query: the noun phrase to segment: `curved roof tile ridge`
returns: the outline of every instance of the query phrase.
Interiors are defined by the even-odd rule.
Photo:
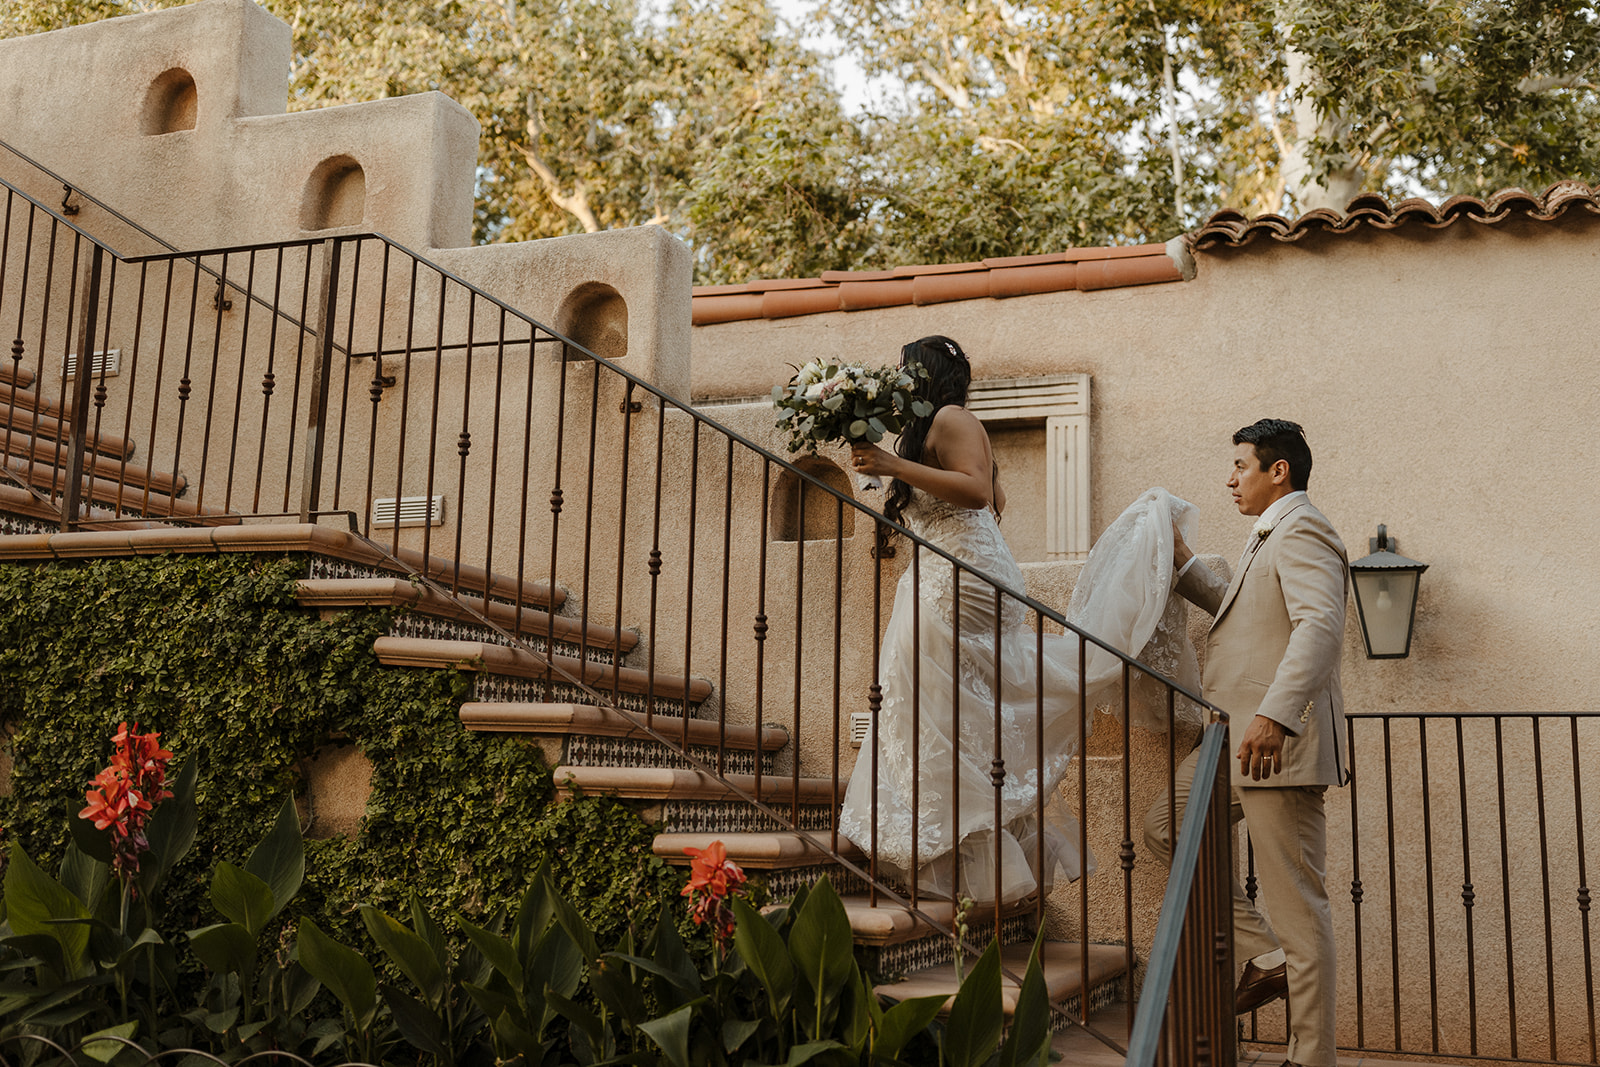
[[[692,322],[697,325],[948,302],[984,298],[1003,298],[1071,290],[1090,291],[1184,280],[1187,255],[1179,246],[1170,243],[1070,249],[1060,252],[985,259],[979,262],[902,266],[878,271],[826,271],[819,278],[762,280],[739,284],[695,287],[692,291]]]
[[[1292,219],[1272,213],[1251,218],[1234,209],[1219,210],[1183,239],[1191,251],[1209,251],[1244,247],[1262,235],[1283,243],[1295,242],[1312,233],[1346,234],[1365,226],[1388,231],[1416,222],[1434,229],[1447,227],[1464,218],[1490,226],[1518,216],[1541,222],[1554,221],[1570,211],[1586,211],[1600,216],[1600,187],[1575,178],[1555,182],[1538,195],[1517,187],[1501,189],[1484,198],[1468,195],[1454,195],[1439,206],[1424,198],[1407,198],[1392,205],[1381,194],[1365,193],[1353,198],[1342,212],[1324,208],[1313,210]]]

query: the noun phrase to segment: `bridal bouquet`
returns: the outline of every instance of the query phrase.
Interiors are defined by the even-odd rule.
[[[910,418],[931,415],[931,405],[915,395],[919,383],[927,374],[921,366],[877,368],[813,360],[799,368],[786,386],[775,386],[772,395],[778,414],[776,426],[789,432],[788,450],[793,453],[804,448],[814,453],[819,445],[828,443],[879,442],[888,434],[899,434]],[[863,479],[864,488],[881,488],[881,479]]]

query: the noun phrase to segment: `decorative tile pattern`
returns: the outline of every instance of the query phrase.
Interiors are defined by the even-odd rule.
[[[567,743],[566,763],[581,766],[689,768],[691,764],[653,740],[586,735],[572,735]],[[729,748],[724,753],[724,769],[729,773],[754,774],[754,751]],[[691,755],[712,767],[717,766],[718,752],[714,746],[691,745],[688,750]],[[763,761],[763,774],[772,773],[773,755],[767,754]]]
[[[667,801],[663,805],[661,832],[706,833],[764,832],[791,829],[787,818],[790,808],[785,804],[781,809],[787,817],[782,821],[774,820],[741,802],[733,801]],[[829,831],[836,809],[829,805],[800,805],[800,829],[824,832]]]

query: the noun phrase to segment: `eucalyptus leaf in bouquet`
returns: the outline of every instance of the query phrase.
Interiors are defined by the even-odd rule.
[[[789,432],[788,451],[815,451],[821,444],[864,442],[876,444],[889,434],[899,434],[911,419],[932,415],[932,405],[916,394],[927,373],[921,366],[873,367],[817,360],[799,367],[787,385],[774,386],[772,395],[777,414],[776,426]]]

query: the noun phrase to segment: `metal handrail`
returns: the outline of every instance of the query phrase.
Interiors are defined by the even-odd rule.
[[[970,576],[987,599],[991,592],[997,609],[1002,603],[1016,605],[1028,613],[1041,635],[1048,622],[1078,637],[1079,677],[1084,678],[1083,654],[1090,646],[1111,654],[1122,667],[1123,699],[1126,701],[1134,674],[1154,679],[1164,687],[1169,717],[1179,696],[1204,709],[1214,710],[1200,695],[1155,671],[1136,657],[1122,651],[1105,640],[1078,627],[1059,612],[927,541],[900,523],[891,521],[881,513],[833,487],[816,475],[730,428],[652,383],[539,322],[465,279],[381,234],[343,234],[330,237],[243,245],[187,252],[172,251],[141,256],[120,256],[107,245],[68,222],[69,229],[94,252],[94,259],[108,253],[111,261],[105,292],[100,293],[98,275],[93,279],[86,277],[83,302],[86,308],[97,309],[102,295],[108,305],[99,327],[109,337],[113,315],[110,309],[116,291],[116,268],[119,265],[133,277],[128,286],[138,283],[139,301],[134,305],[139,315],[144,315],[145,281],[152,266],[166,264],[167,296],[161,298],[162,347],[159,351],[164,356],[166,332],[171,317],[174,266],[181,263],[207,273],[238,289],[239,282],[227,276],[227,256],[250,261],[262,253],[278,256],[278,265],[274,273],[273,302],[257,297],[248,283],[241,291],[249,292],[251,301],[270,308],[275,323],[292,325],[299,332],[299,348],[285,355],[285,360],[295,357],[295,398],[289,408],[291,418],[299,419],[301,354],[311,360],[311,384],[307,388],[308,403],[314,405],[305,426],[304,478],[300,482],[304,494],[300,515],[311,515],[341,510],[339,494],[347,484],[342,480],[342,466],[348,458],[357,479],[360,456],[345,447],[344,435],[353,425],[358,433],[364,429],[358,401],[353,401],[348,369],[354,360],[370,355],[380,358],[389,352],[404,353],[408,362],[414,353],[421,353],[425,359],[449,351],[466,351],[466,372],[469,376],[463,380],[470,387],[474,353],[494,352],[483,364],[499,375],[508,369],[526,372],[528,395],[532,397],[534,354],[543,345],[560,345],[562,357],[558,359],[562,387],[557,409],[560,419],[565,419],[569,367],[582,366],[593,376],[594,397],[590,399],[590,409],[583,413],[589,422],[590,482],[585,498],[592,522],[595,499],[592,486],[595,472],[593,454],[602,372],[608,375],[607,384],[620,386],[627,398],[624,400],[621,442],[623,476],[619,484],[623,487],[623,502],[626,502],[627,451],[633,411],[643,409],[635,397],[655,397],[657,434],[656,522],[660,523],[661,430],[665,426],[665,412],[672,410],[687,418],[695,446],[698,449],[702,430],[708,436],[727,445],[727,477],[732,478],[735,450],[744,460],[759,463],[766,485],[770,487],[772,474],[781,473],[797,481],[803,497],[807,492],[835,511],[841,525],[848,505],[852,514],[871,524],[870,530],[886,535],[898,534],[913,553],[914,560],[950,566],[958,597],[962,578]],[[375,548],[384,553],[391,565],[414,576],[437,592],[453,599],[464,613],[498,634],[511,646],[544,659],[550,681],[557,680],[584,693],[584,696],[635,725],[670,752],[717,782],[762,814],[786,825],[829,857],[831,861],[862,878],[877,897],[903,904],[932,928],[953,936],[950,926],[920,908],[915,874],[911,878],[909,898],[878,876],[874,863],[863,867],[843,855],[837,839],[837,824],[834,825],[834,837],[801,827],[797,818],[800,800],[793,800],[795,818],[786,813],[769,798],[764,802],[761,795],[761,780],[763,779],[759,756],[756,761],[756,792],[748,791],[729,777],[722,760],[722,748],[715,762],[697,755],[686,742],[689,708],[685,697],[684,722],[682,739],[653,720],[654,695],[646,703],[643,713],[622,704],[614,681],[609,695],[603,685],[586,683],[554,659],[553,641],[536,628],[524,631],[520,622],[510,627],[497,625],[459,595],[459,568],[461,565],[461,524],[456,525],[456,554],[457,577],[448,583],[437,581],[422,568],[410,564],[398,553],[399,533],[395,535],[395,551],[386,550],[374,537],[362,535]],[[194,403],[205,400],[204,423],[198,432],[192,430],[196,447],[210,449],[215,441],[218,459],[225,457],[222,473],[228,476],[227,495],[223,496],[223,507],[231,509],[234,470],[239,470],[241,478],[248,477],[247,457],[238,458],[237,448],[243,410],[238,397],[242,397],[247,343],[250,340],[248,309],[238,339],[240,345],[237,372],[231,366],[227,372],[236,374],[237,382],[229,384],[237,392],[232,402],[231,440],[212,435],[213,406],[220,407],[220,419],[227,420],[230,416],[227,397],[218,402],[216,391],[224,321],[219,309],[215,325],[201,324],[202,337],[197,342],[194,293],[198,291],[198,275],[195,284],[182,283],[180,288],[188,291],[188,337],[180,344],[177,340],[172,354],[175,362],[182,347],[182,390],[177,408],[177,443],[173,454],[183,455],[184,404],[190,403],[191,379],[190,357],[194,355],[201,391],[194,397]],[[387,307],[391,257],[400,261],[402,275],[408,264],[410,269],[410,286],[398,298],[404,309],[398,314],[408,315],[404,348],[389,350],[384,343],[383,309]],[[403,398],[399,408],[399,462],[405,463],[405,446],[419,441],[418,447],[427,452],[429,486],[432,487],[435,458],[439,449],[440,411],[437,401],[440,372],[433,377],[435,393],[431,427],[420,421],[413,439],[406,436],[407,407]],[[82,464],[88,438],[93,374],[85,370],[74,385],[77,394],[70,415],[72,433],[68,459]],[[376,342],[369,347],[352,342],[357,317],[348,311],[344,320],[339,319],[337,301],[348,296],[353,308],[359,291],[370,298],[375,288],[379,291]],[[300,293],[300,308],[307,307],[314,288],[319,288],[320,309],[314,315],[302,313],[300,318],[286,314],[278,301],[277,282],[288,272],[293,287],[303,284],[304,291]],[[562,569],[555,565],[561,541],[556,531],[560,516],[561,482],[560,459],[564,447],[559,445],[551,453],[555,463],[555,489],[552,491],[551,552],[550,576],[553,582]],[[424,293],[418,271],[426,271],[429,284],[437,285],[438,305],[426,304],[422,313],[431,337],[416,339],[411,334],[416,322],[419,294]],[[461,322],[451,318],[451,333],[446,344],[447,298],[465,304],[465,340],[458,338]],[[96,338],[82,335],[97,329],[93,311],[87,312],[81,323],[77,352],[91,353]],[[256,471],[256,504],[242,510],[247,515],[275,515],[283,512],[261,506],[263,466],[258,458]],[[589,532],[586,529],[581,567],[585,586],[582,602],[586,612],[589,602],[588,583],[596,573],[589,557]],[[474,331],[474,316],[481,314],[485,320],[500,318],[499,337],[484,341]],[[331,500],[322,500],[317,490],[324,466],[324,445],[328,446],[326,458],[333,464]],[[386,385],[375,368],[371,391],[373,433],[377,433],[377,405],[381,402]],[[463,400],[460,458],[463,483],[470,449],[466,421],[469,409]],[[499,470],[493,457],[497,454],[490,451],[489,535],[493,543],[494,478]],[[16,189],[13,195],[59,222],[66,222],[46,205]],[[283,493],[288,496],[293,483],[294,440],[291,435],[287,460],[292,465],[288,472],[274,471],[274,477],[284,474]],[[623,566],[621,539],[626,536],[625,522],[618,534],[617,606],[620,614]],[[763,645],[757,644],[757,681],[754,689],[758,728],[762,723],[760,657]],[[273,389],[264,382],[266,401],[261,404],[262,440],[258,443],[265,454],[267,416]],[[143,509],[127,505],[121,498],[121,482],[118,482],[118,509],[135,517],[127,521],[142,521]],[[495,395],[491,416],[497,442],[503,414],[498,393]],[[373,277],[363,273],[362,250],[366,248],[372,257],[368,262],[375,268],[381,257],[382,273]],[[524,455],[521,509],[525,518],[531,498],[528,496],[527,459]],[[1132,841],[1124,841],[1125,886],[1131,885]],[[725,658],[731,618],[726,609],[726,573],[724,574],[724,612],[722,637]],[[367,456],[366,504],[370,513],[373,483],[372,455]],[[796,729],[799,730],[799,665],[801,660],[797,635],[795,661],[796,662]],[[338,408],[329,411],[341,369],[345,378]],[[765,606],[758,607],[756,641],[764,641]],[[996,817],[1000,806],[1000,788],[1006,772],[998,768],[995,772]],[[64,508],[63,523],[69,527],[78,520],[75,506]],[[835,676],[835,751],[839,726],[837,663]],[[204,265],[208,257],[223,257],[224,267],[220,273]],[[1086,735],[1085,721],[1091,709],[1080,701],[1080,732]],[[326,442],[325,437],[335,431],[329,428],[329,415],[337,421],[338,441]],[[1124,935],[1132,968],[1131,910],[1127,919],[1129,934]],[[689,563],[692,598],[693,521],[691,512]],[[341,261],[342,250],[354,249],[348,274]],[[35,432],[42,421],[38,398],[32,415]],[[878,687],[875,679],[869,705],[877,713]],[[322,265],[318,269],[310,253],[317,248],[323,249]],[[425,399],[417,401],[419,420],[428,417]],[[429,549],[432,528],[423,532],[424,555]],[[77,272],[78,245],[72,246],[73,278]],[[158,356],[155,373],[158,388],[164,384]],[[203,477],[208,469],[205,451],[201,451],[200,468]],[[360,487],[353,481],[349,483],[352,500],[360,495]],[[23,267],[22,301],[27,299],[27,274]],[[1003,915],[999,903],[994,910],[997,931]],[[881,570],[875,573],[874,598],[881,586]],[[81,479],[69,477],[69,488],[75,494]],[[314,341],[316,352],[304,352],[307,339]],[[873,630],[873,656],[876,664],[878,640]],[[134,353],[138,352],[138,326],[134,325]],[[763,500],[762,535],[766,535],[765,499]],[[93,434],[99,435],[99,417],[97,406]],[[522,581],[522,565],[520,556],[515,580]],[[228,435],[229,423],[222,421],[220,435]],[[881,611],[875,598],[872,609],[881,621]],[[292,264],[282,259],[285,252],[294,253]],[[764,569],[761,578],[762,596],[767,588]],[[125,459],[116,477],[120,479],[126,471]],[[796,785],[799,783],[799,759],[794,770]],[[508,337],[506,331],[510,324],[518,336]],[[126,302],[121,305],[125,319],[130,316]],[[206,348],[209,340],[211,364],[206,363]],[[694,644],[685,636],[684,643],[692,653]],[[836,757],[834,779],[837,788],[839,776]],[[152,435],[155,431],[155,414],[150,415]],[[655,662],[652,654],[650,676],[654,678]],[[270,335],[270,344],[277,345],[276,332]],[[271,379],[271,360],[267,361],[267,378]],[[565,440],[557,423],[557,441]],[[178,294],[180,314],[185,293]],[[5,430],[9,450],[12,430]],[[519,354],[508,354],[506,348],[517,348]],[[21,339],[19,338],[16,359],[20,360]],[[518,541],[519,551],[526,548],[526,541]],[[996,767],[1003,768],[1004,759],[996,759]],[[363,334],[371,324],[363,320]],[[176,332],[182,333],[182,323],[177,323]],[[70,307],[66,319],[74,321]],[[104,393],[104,379],[100,382],[100,393]],[[837,661],[837,628],[834,650]],[[1124,807],[1127,805],[1127,790],[1124,789]],[[0,304],[7,296],[0,290]],[[159,289],[160,273],[153,288]],[[527,355],[520,354],[522,347],[527,346]],[[731,495],[726,497],[731,514]],[[765,539],[763,541],[763,566],[765,561]],[[652,627],[654,618],[654,600],[652,599]],[[544,638],[543,650],[536,643]],[[4,188],[13,188],[9,183],[0,183]],[[1037,749],[1042,753],[1044,747],[1041,741]],[[430,363],[430,367],[442,367],[442,364]],[[441,462],[453,465],[453,458]],[[444,432],[453,432],[454,423]],[[654,598],[654,578],[650,590]],[[30,471],[35,460],[28,460]],[[145,499],[149,499],[149,489],[145,490]],[[428,315],[437,315],[436,323]],[[725,488],[731,494],[731,482]],[[200,497],[206,491],[203,482]],[[199,407],[194,417],[198,423]],[[292,423],[291,430],[301,423]],[[456,418],[454,411],[447,417]]]
[[[1186,989],[1178,967],[1186,936],[1192,939],[1196,922],[1220,925],[1223,959],[1215,961],[1213,979],[1222,975],[1221,990],[1228,993],[1231,976],[1231,912],[1227,910],[1228,893],[1223,885],[1221,919],[1195,906],[1203,883],[1202,860],[1208,845],[1224,859],[1218,866],[1225,873],[1231,870],[1233,836],[1228,831],[1228,769],[1225,763],[1227,720],[1223,714],[1205,729],[1180,830],[1171,859],[1171,866],[1127,1052],[1127,1067],[1153,1067],[1163,1050],[1182,1064],[1202,1059],[1194,1054],[1203,1044],[1213,1049],[1210,1064],[1234,1063],[1230,1005],[1224,1003],[1220,1019],[1215,1009],[1216,989]],[[1172,1010],[1180,992],[1191,1001],[1187,1013]],[[1192,1029],[1179,1033],[1177,1016],[1189,1022]],[[1208,992],[1213,1003],[1209,1019],[1204,1004]]]

